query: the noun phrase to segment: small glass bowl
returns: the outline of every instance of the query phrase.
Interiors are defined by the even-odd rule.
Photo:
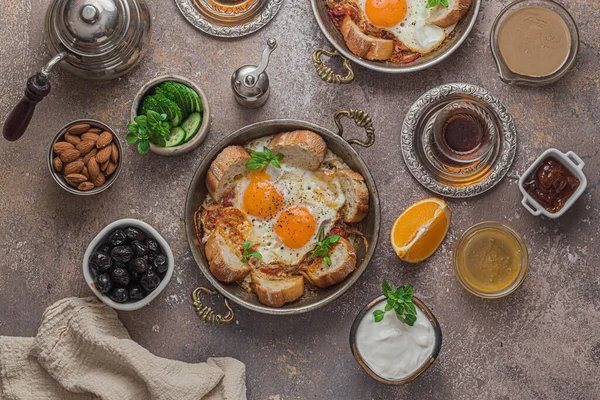
[[[490,221],[486,221],[474,225],[469,228],[460,236],[455,245],[452,256],[453,271],[456,278],[466,291],[474,295],[482,298],[491,299],[495,299],[504,297],[512,293],[520,287],[524,280],[528,269],[528,251],[525,243],[518,233],[509,227],[498,222]],[[518,246],[522,256],[519,274],[513,283],[504,289],[496,292],[483,292],[473,287],[464,279],[459,270],[458,263],[459,252],[463,243],[470,237],[484,229],[493,229],[500,230],[510,235]]]
[[[490,44],[493,56],[496,62],[500,78],[504,83],[537,86],[544,86],[555,82],[562,78],[573,66],[579,50],[579,45],[580,41],[578,28],[572,16],[562,5],[551,0],[517,0],[504,8],[497,17],[493,24],[490,34]],[[571,44],[569,54],[564,64],[558,70],[551,74],[546,76],[536,77],[518,74],[510,70],[503,57],[500,50],[498,40],[500,29],[504,21],[515,11],[521,8],[530,6],[537,6],[547,8],[557,13],[564,21],[570,33]]]
[[[374,379],[380,382],[391,385],[399,385],[408,384],[425,372],[437,358],[440,352],[442,343],[442,333],[441,328],[436,318],[426,305],[422,301],[415,297],[411,301],[427,316],[431,323],[435,332],[435,342],[432,353],[418,369],[410,375],[402,379],[392,380],[384,378],[375,373],[368,365],[358,350],[356,342],[356,334],[360,323],[365,316],[369,315],[373,307],[386,300],[386,297],[382,295],[374,299],[370,302],[359,312],[352,325],[350,332],[350,344],[351,350],[356,360],[363,369]]]

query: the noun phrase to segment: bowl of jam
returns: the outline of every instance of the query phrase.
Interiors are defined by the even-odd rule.
[[[565,153],[553,148],[545,151],[520,178],[519,187],[523,197],[522,204],[533,215],[544,215],[550,218],[557,218],[563,215],[575,202],[585,190],[587,183],[583,170],[585,163],[572,151]]]

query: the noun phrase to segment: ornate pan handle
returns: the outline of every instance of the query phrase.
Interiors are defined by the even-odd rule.
[[[225,315],[216,314],[212,308],[203,304],[200,296],[202,292],[212,295],[218,294],[217,292],[203,287],[197,287],[192,293],[191,297],[193,302],[192,305],[199,319],[206,323],[215,324],[226,324],[232,322],[234,315],[233,311],[231,308],[227,299],[224,300],[224,304],[227,310],[227,314]]]
[[[318,49],[314,51],[312,56],[314,65],[320,78],[325,82],[337,84],[348,84],[354,82],[354,74],[349,60],[342,56],[336,51],[327,51],[323,49]],[[321,59],[322,54],[331,57],[338,56],[342,58],[343,62],[343,66],[347,73],[345,77],[335,73],[331,68],[325,65]]]
[[[349,109],[347,110],[342,110],[337,112],[335,116],[335,123],[338,128],[338,134],[341,138],[343,134],[343,127],[341,123],[341,118],[345,116],[354,120],[355,123],[360,127],[365,129],[367,137],[367,141],[363,141],[356,139],[350,139],[346,141],[351,144],[356,144],[366,148],[370,147],[374,144],[375,138],[375,131],[371,117],[365,111],[359,110]]]

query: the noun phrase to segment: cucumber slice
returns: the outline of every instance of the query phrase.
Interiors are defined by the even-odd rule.
[[[156,92],[163,95],[175,103],[181,110],[183,115],[187,115],[191,112],[188,108],[187,103],[177,88],[175,82],[168,81],[163,83],[157,87]]]
[[[203,110],[203,108],[201,100],[199,96],[195,91],[190,88],[189,91],[193,100],[194,107],[194,111],[199,112],[201,113]]]
[[[187,113],[183,114],[187,116],[195,110],[195,108],[192,100],[189,95],[187,86],[183,85],[184,84],[175,83],[175,86],[181,97],[186,106],[186,112]]]
[[[200,113],[194,112],[187,117],[182,123],[181,126],[186,134],[185,138],[185,142],[189,141],[199,130],[202,122],[202,117]]]
[[[181,144],[185,141],[186,135],[186,131],[180,127],[175,127],[171,129],[170,134],[166,139],[166,146],[164,147],[173,147],[177,146]]]

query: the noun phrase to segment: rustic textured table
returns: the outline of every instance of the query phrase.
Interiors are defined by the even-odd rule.
[[[277,17],[259,33],[237,40],[216,40],[197,31],[183,19],[173,1],[148,0],[153,17],[153,41],[147,57],[133,73],[109,83],[90,83],[59,70],[51,79],[55,89],[39,106],[28,133],[19,142],[0,142],[0,335],[34,336],[43,310],[56,300],[70,296],[91,296],[81,274],[82,256],[89,241],[108,223],[127,216],[144,220],[161,232],[173,249],[177,266],[171,283],[148,308],[119,315],[135,340],[157,355],[196,363],[212,356],[233,356],[246,363],[249,399],[391,399],[395,398],[444,399],[600,399],[600,226],[598,134],[600,3],[581,0],[565,1],[582,31],[581,51],[574,69],[561,82],[545,88],[511,87],[498,80],[487,37],[494,17],[508,1],[483,1],[482,12],[468,40],[447,61],[431,69],[406,76],[380,74],[355,66],[357,78],[352,85],[332,86],[319,80],[311,63],[311,51],[320,46],[329,47],[316,24],[308,1],[286,1]],[[203,155],[225,135],[249,123],[270,118],[298,118],[332,128],[334,111],[349,107],[365,109],[374,117],[377,139],[372,149],[358,149],[376,179],[381,197],[383,222],[376,254],[368,269],[352,289],[329,306],[306,315],[278,318],[246,311],[237,306],[235,323],[225,326],[207,326],[194,315],[189,295],[195,286],[207,283],[191,256],[185,235],[183,211],[187,186]],[[415,267],[404,264],[395,256],[387,237],[394,219],[412,202],[432,195],[411,178],[401,158],[399,134],[405,112],[416,98],[431,87],[448,82],[469,82],[486,88],[503,100],[516,119],[519,144],[516,160],[507,177],[492,191],[472,199],[449,202],[455,214],[448,237],[432,259]],[[88,198],[71,195],[56,186],[47,169],[47,148],[55,132],[66,123],[77,118],[97,118],[114,127],[124,138],[132,97],[145,80],[167,72],[187,76],[203,87],[210,99],[214,118],[212,130],[202,148],[178,158],[140,157],[131,145],[125,148],[123,172],[114,186],[104,193]],[[379,294],[381,279],[414,284],[417,295],[431,307],[441,324],[444,336],[441,355],[428,372],[407,387],[390,387],[374,382],[355,362],[348,346],[348,332],[355,315],[367,301]],[[530,252],[530,268],[525,282],[517,292],[502,300],[484,301],[469,294],[456,282],[451,269],[451,248],[461,231],[482,220],[498,220],[511,226],[524,236]],[[22,95],[25,80],[50,57],[43,42],[43,19],[48,0],[0,1],[0,121]],[[532,216],[521,206],[517,180],[530,163],[547,147],[576,151],[585,161],[589,187],[570,212],[557,221]],[[257,62],[268,36],[280,41],[269,68],[272,90],[270,101],[260,110],[245,110],[235,103],[229,87],[230,74],[241,64]],[[348,132],[359,136],[363,132],[346,122]]]

